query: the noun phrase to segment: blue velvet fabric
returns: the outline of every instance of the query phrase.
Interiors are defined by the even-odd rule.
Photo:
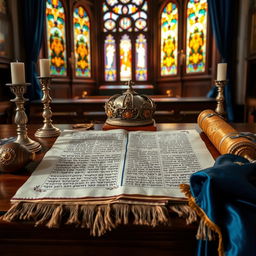
[[[227,154],[219,157],[213,167],[198,172],[192,175],[190,179],[190,188],[192,196],[195,198],[197,205],[201,208],[211,221],[217,225],[220,229],[222,234],[224,250],[225,256],[256,256],[256,163],[249,163],[245,158],[233,155]],[[212,241],[199,241],[197,255],[200,256],[206,256],[217,255],[217,249],[211,245]]]
[[[25,66],[26,74],[26,81],[32,84],[28,87],[27,96],[30,100],[41,99],[42,93],[37,77],[38,75],[36,71],[36,65],[41,47],[43,35],[45,19],[45,15],[46,1],[44,0],[23,0],[22,3],[24,26],[24,39],[26,58]]]
[[[236,40],[232,40],[234,36],[234,27],[233,25],[236,18],[235,13],[236,3],[232,0],[208,0],[209,15],[210,17],[211,25],[215,38],[218,49],[222,57],[222,62],[228,63],[227,78],[229,81],[228,85],[224,89],[226,108],[227,116],[229,121],[234,121],[234,116],[232,100],[232,88],[231,83],[232,83],[231,79],[232,65],[232,49],[233,51],[232,43]],[[218,90],[214,86],[210,91],[207,96],[210,97],[216,97],[216,91]]]

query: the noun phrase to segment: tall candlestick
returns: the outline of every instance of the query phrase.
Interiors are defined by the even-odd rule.
[[[40,77],[50,77],[50,60],[48,59],[41,59],[39,60],[40,72]]]
[[[227,63],[218,63],[217,72],[217,81],[222,81],[226,80],[227,67]]]
[[[16,106],[16,111],[15,115],[14,120],[17,126],[17,138],[15,142],[20,144],[26,147],[29,151],[33,152],[37,152],[42,149],[40,143],[29,138],[27,134],[27,129],[26,125],[28,120],[26,113],[25,114],[24,103],[28,100],[24,98],[24,93],[26,92],[27,88],[30,84],[26,83],[22,84],[7,84],[16,97],[10,101],[15,102]]]
[[[24,63],[20,62],[13,62],[9,65],[11,65],[11,76],[12,84],[24,84],[25,82],[25,78]]]
[[[51,77],[40,77],[40,83],[42,86],[43,95],[42,102],[44,106],[44,109],[42,115],[44,118],[44,123],[43,127],[38,129],[35,134],[36,137],[40,137],[44,138],[49,137],[55,137],[59,136],[61,132],[60,129],[56,128],[52,123],[51,116],[52,118],[52,113],[50,105],[52,99],[49,92],[50,91],[50,87]]]

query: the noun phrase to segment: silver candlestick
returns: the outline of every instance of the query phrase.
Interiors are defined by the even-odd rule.
[[[42,100],[41,100],[44,106],[42,115],[44,119],[43,123],[44,123],[43,127],[37,130],[35,134],[36,137],[44,137],[42,138],[51,137],[55,137],[59,136],[61,132],[60,129],[55,127],[52,123],[51,116],[52,118],[52,113],[50,105],[52,99],[49,92],[50,90],[49,86],[51,82],[51,77],[39,77],[40,83],[42,87],[43,95]]]
[[[215,110],[216,113],[223,117],[225,116],[224,99],[224,88],[227,83],[227,80],[215,80],[215,82],[218,92],[216,99],[217,101],[217,106]]]
[[[27,134],[27,129],[26,125],[28,121],[28,119],[24,109],[24,103],[28,100],[23,97],[25,92],[26,92],[27,88],[30,84],[26,83],[22,84],[6,84],[14,94],[16,97],[10,101],[15,102],[16,106],[16,111],[14,119],[14,121],[17,126],[17,138],[15,142],[20,144],[26,147],[29,151],[33,152],[37,152],[41,150],[41,146],[40,143],[29,138]]]

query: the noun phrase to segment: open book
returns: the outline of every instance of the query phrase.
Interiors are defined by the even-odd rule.
[[[214,160],[196,130],[184,130],[149,132],[128,132],[124,130],[113,130],[109,131],[64,131],[47,153],[37,168],[24,185],[20,188],[11,201],[41,200],[49,201],[56,200],[60,201],[79,200],[97,200],[122,198],[137,199],[145,197],[158,200],[180,199],[184,197],[179,188],[179,184],[188,183],[190,175],[195,172],[213,165]]]

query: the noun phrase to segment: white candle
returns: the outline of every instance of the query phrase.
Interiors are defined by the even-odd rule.
[[[227,63],[218,63],[217,70],[217,81],[221,81],[226,80],[227,67]]]
[[[25,76],[24,63],[20,62],[12,62],[11,64],[10,62],[11,68],[11,76],[12,84],[24,84],[25,82]]]
[[[39,60],[40,72],[40,76],[43,77],[49,77],[50,75],[50,60],[48,59],[41,59]]]

